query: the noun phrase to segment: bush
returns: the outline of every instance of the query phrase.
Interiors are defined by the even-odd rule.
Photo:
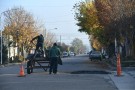
[[[7,47],[3,45],[2,52],[2,62],[3,64],[7,64],[8,62],[8,52]],[[1,52],[0,54],[0,59],[1,57]]]
[[[18,56],[14,56],[12,61],[10,62],[13,63],[19,63],[23,61],[24,59],[25,58],[21,55],[20,54],[18,58]]]

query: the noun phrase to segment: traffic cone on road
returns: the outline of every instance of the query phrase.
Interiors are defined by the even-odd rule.
[[[121,65],[120,58],[120,54],[118,54],[117,59],[117,76],[121,76],[122,71],[121,70]]]
[[[24,69],[23,65],[21,64],[19,76],[22,77],[24,77],[25,76]]]

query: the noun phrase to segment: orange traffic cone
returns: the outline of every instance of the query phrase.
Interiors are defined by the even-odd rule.
[[[25,75],[23,65],[21,64],[19,76],[22,77],[26,76]]]
[[[118,54],[117,59],[117,76],[121,76],[122,71],[121,70],[121,65],[120,58],[120,54]]]

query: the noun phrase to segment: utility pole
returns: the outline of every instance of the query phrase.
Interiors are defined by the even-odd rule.
[[[17,50],[18,48],[17,52],[18,50],[17,55],[19,60],[19,31],[18,29],[16,33],[17,39]]]

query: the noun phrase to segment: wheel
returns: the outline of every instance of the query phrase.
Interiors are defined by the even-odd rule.
[[[35,62],[33,61],[31,61],[31,70],[30,68],[31,72],[32,74],[33,72],[33,67],[35,66]]]
[[[27,64],[27,74],[30,74],[31,72],[30,68],[31,70],[31,61],[28,61]]]
[[[34,64],[31,60],[27,62],[27,74],[29,74],[33,73],[33,67],[35,63]]]

